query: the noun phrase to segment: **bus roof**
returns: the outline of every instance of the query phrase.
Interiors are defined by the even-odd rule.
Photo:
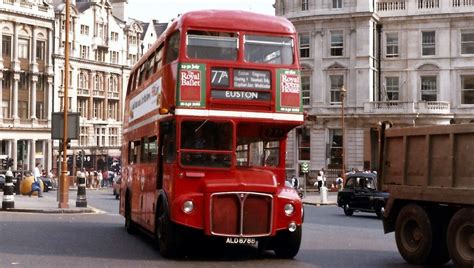
[[[184,14],[178,18],[182,26],[187,27],[219,28],[224,29],[237,29],[243,31],[251,31],[271,33],[284,33],[291,34],[295,33],[295,29],[292,23],[286,19],[282,17],[260,14],[252,12],[235,10],[203,10],[199,11],[192,11]]]
[[[292,23],[285,18],[281,17],[245,11],[235,10],[202,10],[198,11],[192,11],[185,13],[169,24],[167,29],[162,34],[155,43],[132,68],[133,71],[140,66],[154,51],[163,40],[165,36],[173,32],[178,28],[188,27],[201,28],[222,29],[229,30],[233,29],[241,31],[263,32],[273,34],[295,34],[296,31]]]

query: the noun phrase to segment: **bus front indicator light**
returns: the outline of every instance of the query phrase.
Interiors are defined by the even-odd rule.
[[[297,228],[297,226],[295,222],[291,222],[288,226],[288,230],[291,232],[294,232]]]
[[[284,210],[284,211],[287,216],[291,216],[294,212],[294,207],[291,203],[287,203],[286,205],[285,203]]]
[[[194,203],[192,201],[188,200],[183,203],[183,205],[182,209],[184,213],[189,214],[193,211],[194,207]]]

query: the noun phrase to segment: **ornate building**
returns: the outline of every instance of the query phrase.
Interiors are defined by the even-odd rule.
[[[134,20],[127,20],[126,13],[127,0],[99,0],[81,1],[71,1],[70,48],[70,66],[68,95],[70,104],[69,111],[80,113],[80,128],[79,139],[71,141],[71,148],[68,152],[68,168],[75,171],[81,163],[81,154],[84,167],[89,169],[102,170],[107,169],[113,161],[120,159],[122,128],[122,114],[128,79],[130,70],[142,54],[141,38],[143,31],[141,23]],[[55,4],[55,37],[54,70],[56,83],[53,90],[57,96],[54,100],[54,111],[63,111],[64,79],[65,5],[62,0],[58,0]]]
[[[32,170],[36,163],[41,163],[46,170],[52,168],[51,119],[53,92],[53,64],[52,60],[54,24],[54,11],[49,1],[37,0],[5,0],[0,3],[0,49],[2,53],[0,59],[0,158],[13,157],[13,170]]]
[[[375,130],[379,121],[390,120],[396,126],[406,126],[471,122],[474,118],[474,2],[457,0],[275,0],[276,15],[283,16],[292,21],[299,33],[300,57],[302,66],[303,104],[309,116],[304,126],[293,132],[288,147],[288,171],[298,173],[298,162],[310,160],[313,171],[323,168],[341,169],[342,160],[341,152],[344,145],[346,168],[376,169],[377,136]],[[343,85],[347,91],[342,112],[341,89]],[[345,119],[344,128],[341,123],[342,113]]]

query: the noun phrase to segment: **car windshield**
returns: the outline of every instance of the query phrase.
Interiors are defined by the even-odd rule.
[[[192,121],[185,121],[181,123],[181,164],[185,166],[209,167],[220,168],[226,168],[230,167],[232,162],[233,126],[232,122],[226,121],[194,120]]]

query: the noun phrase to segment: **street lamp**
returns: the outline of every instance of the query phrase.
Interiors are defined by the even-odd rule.
[[[345,183],[345,172],[346,174],[345,167],[345,125],[344,104],[344,100],[346,96],[346,90],[344,86],[345,85],[343,85],[340,90],[341,104],[341,118],[342,138],[342,155],[341,153],[342,161],[342,178]]]

